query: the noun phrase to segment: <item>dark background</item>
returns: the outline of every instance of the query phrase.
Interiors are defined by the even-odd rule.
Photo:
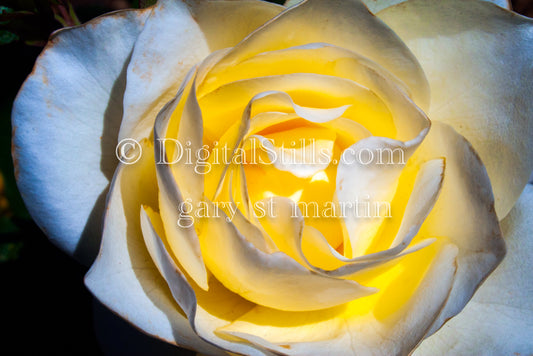
[[[35,60],[51,32],[63,26],[84,22],[107,11],[130,7],[147,6],[147,0],[75,0],[71,8],[68,2],[61,0],[0,0],[0,263],[0,351],[2,355],[99,355],[104,353],[115,355],[150,355],[154,354],[195,355],[188,350],[180,350],[146,336],[137,331],[94,300],[83,284],[83,278],[87,269],[63,253],[49,242],[46,237],[33,222],[27,212],[16,188],[10,152],[11,140],[10,114],[13,100],[24,79],[31,71]],[[529,16],[533,16],[533,0],[519,0],[513,2],[515,11]]]

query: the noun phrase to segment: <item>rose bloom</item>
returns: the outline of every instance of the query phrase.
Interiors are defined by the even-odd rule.
[[[52,242],[91,267],[84,282],[99,301],[144,332],[167,342],[206,354],[283,355],[317,355],[470,354],[528,354],[533,352],[532,264],[531,185],[524,190],[533,166],[533,21],[505,9],[505,1],[446,0],[414,1],[307,0],[282,6],[255,0],[213,1],[160,0],[154,7],[110,13],[79,26],[54,33],[16,99],[13,111],[13,154],[19,187],[32,216]]]

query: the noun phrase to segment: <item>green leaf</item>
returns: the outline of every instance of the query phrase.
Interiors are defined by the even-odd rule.
[[[13,233],[19,231],[19,229],[8,216],[0,216],[0,234],[7,233]]]
[[[19,40],[19,37],[15,34],[9,31],[5,30],[0,30],[0,45],[5,45],[16,41]]]
[[[19,258],[21,251],[23,247],[23,243],[21,242],[8,242],[4,243],[0,243],[0,263],[3,263],[15,260]]]

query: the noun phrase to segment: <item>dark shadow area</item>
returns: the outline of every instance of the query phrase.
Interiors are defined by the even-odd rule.
[[[141,333],[121,318],[115,315],[99,302],[95,300],[93,306],[96,335],[98,342],[105,354],[110,355],[139,356],[149,355],[166,356],[193,356],[197,353],[183,349],[179,349],[174,346]]]
[[[83,284],[83,279],[86,269],[50,243],[36,225],[31,222],[24,222],[20,232],[2,236],[2,241],[21,241],[23,245],[18,259],[0,264],[1,298],[0,306],[3,329],[1,336],[0,353],[7,355],[100,355],[93,329],[91,304],[92,297]]]

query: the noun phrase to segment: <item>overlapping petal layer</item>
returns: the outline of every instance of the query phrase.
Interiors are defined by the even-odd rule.
[[[100,254],[85,278],[86,285],[101,302],[125,319],[145,332],[168,342],[212,355],[226,354],[221,350],[209,344],[216,343],[219,347],[239,353],[255,355],[265,355],[253,347],[236,342],[226,342],[212,334],[215,329],[224,325],[251,309],[253,305],[214,283],[210,285],[212,293],[207,295],[190,280],[180,274],[179,267],[174,271],[175,263],[168,260],[168,242],[165,242],[165,251],[160,248],[161,240],[155,240],[157,231],[164,237],[162,223],[153,209],[157,207],[157,180],[155,176],[155,162],[153,157],[145,156],[135,165],[127,166],[121,165],[116,172],[110,193]],[[143,141],[143,147],[148,150],[152,145],[147,141]],[[147,221],[147,214],[151,214],[151,221]],[[179,301],[174,300],[174,296],[179,296]]]
[[[198,157],[191,164],[157,165],[160,216],[151,210],[141,210],[142,228],[150,255],[167,282],[175,299],[186,311],[194,329],[205,339],[227,349],[262,347],[277,353],[289,348],[294,355],[325,346],[346,349],[345,338],[337,325],[342,319],[353,329],[360,329],[363,324],[372,325],[405,340],[388,345],[361,330],[361,346],[388,352],[403,352],[412,348],[424,334],[439,327],[444,319],[460,310],[484,276],[498,263],[504,251],[495,214],[491,210],[490,185],[483,167],[466,141],[444,125],[438,124],[427,138],[429,122],[408,96],[412,90],[385,73],[380,65],[355,53],[320,44],[289,49],[271,47],[261,31],[281,20],[282,16],[253,34],[233,50],[215,53],[185,80],[177,96],[163,110],[156,121],[154,137],[156,143],[161,139],[189,140],[188,145],[198,150],[204,142],[214,153],[222,143],[232,159],[254,137],[264,144],[270,139],[305,135],[316,127],[335,134],[323,138],[330,142],[329,157],[341,158],[338,172],[334,173],[337,190],[330,198],[344,204],[366,192],[384,200],[400,200],[404,193],[412,198],[401,204],[403,219],[371,221],[364,232],[357,227],[368,225],[360,220],[344,219],[342,256],[302,217],[296,219],[289,214],[300,198],[293,194],[286,197],[296,200],[276,200],[280,215],[270,212],[265,219],[256,219],[249,206],[258,202],[257,193],[248,194],[247,185],[251,183],[247,165],[238,171],[233,161],[219,164],[209,159],[211,165],[202,182],[195,167]],[[275,327],[267,322],[269,338],[264,335],[264,321],[255,320],[254,333],[243,332],[241,321],[263,308],[273,308],[288,315],[304,311],[319,319],[325,314],[330,316],[324,323],[335,335],[323,344],[304,335],[284,341],[272,337]],[[224,291],[240,307],[240,316],[233,313],[232,320],[212,319],[206,328],[196,329],[196,311],[205,309],[205,303],[197,295],[211,295]],[[361,131],[336,143],[341,130],[334,123],[343,119],[365,128],[370,112],[380,105],[385,137],[371,136],[377,130]],[[460,212],[464,221],[487,221],[484,231],[464,230],[461,237],[440,227]],[[390,150],[386,163],[350,165],[345,162],[362,148],[369,150]],[[298,179],[313,180],[318,173],[325,172],[325,166],[308,173],[297,167],[305,161],[280,166],[270,154],[270,170],[294,173]],[[318,61],[307,65],[316,68],[310,73],[300,74],[290,62],[298,51],[316,52]],[[320,249],[338,262],[334,269],[327,270],[311,265],[304,251]],[[468,192],[471,211],[451,210],[446,203],[455,197],[449,185]],[[283,62],[289,58],[289,66],[279,73],[280,65],[254,72],[254,61]],[[187,198],[209,213],[199,218],[195,209],[173,211],[173,207],[182,204]],[[388,247],[365,256],[368,251],[376,249],[376,236],[389,241]],[[394,152],[399,149],[411,165],[404,175],[405,161],[394,162]],[[194,224],[186,228],[172,223],[186,215]],[[479,233],[488,253],[481,253],[475,248]],[[332,56],[339,63],[331,68],[330,61],[320,61],[321,55]],[[233,187],[231,176],[239,171],[241,184]],[[403,278],[412,278],[409,287],[397,285]],[[444,201],[437,199],[441,186],[448,196]],[[445,171],[441,156],[451,163],[450,172]],[[236,201],[246,201],[248,208],[237,209]],[[156,159],[166,161],[171,156],[156,154]],[[300,5],[311,10],[313,1]],[[266,147],[277,153],[275,142]],[[445,142],[436,150],[434,140]],[[404,296],[391,303],[391,295]],[[256,193],[265,188],[254,183]],[[396,230],[396,237],[382,234]],[[434,273],[447,277],[435,280]],[[465,164],[471,171],[464,177]],[[351,136],[355,141],[346,148]],[[476,190],[468,185],[476,181]],[[237,71],[242,62],[244,71]],[[471,269],[473,259],[477,268]]]
[[[363,1],[370,11],[374,14],[382,10],[394,5],[407,1],[405,0],[363,0]],[[509,0],[485,0],[507,9],[511,8]],[[285,6],[292,6],[302,1],[303,0],[289,0],[285,2]]]
[[[367,10],[362,1],[330,1],[308,0],[277,15],[282,7],[255,1],[162,1],[151,9],[110,20],[103,18],[95,28],[111,30],[118,24],[134,27],[112,68],[89,67],[87,81],[67,88],[76,90],[100,77],[93,73],[106,72],[103,89],[93,103],[66,105],[54,95],[46,111],[30,96],[48,97],[38,75],[54,61],[70,59],[59,42],[44,54],[17,102],[15,122],[23,123],[16,154],[28,160],[30,153],[45,157],[34,144],[22,149],[20,142],[37,137],[33,130],[42,127],[29,114],[57,114],[61,134],[73,127],[56,109],[61,108],[79,119],[86,114],[100,124],[80,143],[92,147],[94,136],[102,130],[103,118],[112,109],[114,137],[137,137],[145,154],[136,165],[117,167],[109,196],[100,254],[86,277],[86,285],[104,304],[146,332],[176,344],[210,354],[222,353],[221,349],[240,354],[404,354],[412,351],[425,336],[433,333],[464,307],[484,278],[497,266],[505,253],[489,178],[493,161],[481,145],[474,143],[489,166],[489,176],[472,146],[447,123],[430,123],[423,110],[429,109],[429,87],[419,62],[394,32]],[[407,21],[402,8],[414,7],[413,13],[434,14],[417,0],[382,11],[386,23],[401,24],[400,34],[425,65],[424,52],[434,44],[418,38],[420,21]],[[432,91],[431,115],[464,129],[450,118],[469,112],[473,128],[483,125],[494,131],[494,118],[480,119],[486,99],[473,87],[471,105],[459,100],[453,116],[439,116],[443,93]],[[521,146],[512,140],[526,123],[529,107],[518,100],[511,89],[512,105],[495,100],[495,118],[512,111],[504,140],[509,146],[511,162]],[[390,205],[392,216],[359,217],[335,215],[334,208],[355,201],[362,196]],[[39,190],[34,170],[26,166],[19,179],[37,215],[59,189]],[[522,39],[530,36],[528,22],[492,5],[468,1],[471,7],[505,27],[523,25]],[[504,212],[521,184],[519,179],[507,188],[496,178],[495,192]],[[90,175],[76,184],[92,184],[91,195],[101,192],[109,181]],[[331,208],[318,208],[319,219],[305,215],[301,203],[331,203]],[[304,139],[293,146],[303,150],[289,162],[276,161],[298,137]],[[67,223],[71,251],[84,212]],[[464,46],[476,55],[499,49],[490,40],[479,46]],[[178,143],[210,157],[190,156],[190,163],[181,160]],[[60,35],[66,45],[88,30],[82,27]],[[43,214],[43,227],[53,226],[52,237],[62,240],[66,235]],[[462,26],[457,27],[459,44],[471,43]],[[323,151],[328,159],[317,164],[306,159]],[[508,163],[519,172],[530,167],[528,154],[524,164]],[[429,67],[430,83],[434,84],[441,67]],[[215,154],[228,154],[230,162],[216,162]],[[361,151],[378,158],[361,163]],[[92,170],[98,161],[93,154],[86,157]],[[52,147],[64,155],[67,149],[64,142]],[[95,102],[110,97],[117,107]],[[64,66],[83,67],[79,61],[65,61]],[[482,83],[500,84],[497,74]],[[66,176],[59,183],[71,185],[75,177]],[[441,60],[458,61],[444,50]],[[272,205],[258,217],[259,204]],[[528,71],[527,63],[519,61],[518,70]],[[456,12],[448,9],[438,16],[445,18]],[[530,88],[512,76],[516,87]],[[229,14],[210,22],[216,12]],[[65,80],[58,72],[49,81]],[[54,209],[65,216],[66,211],[54,203]],[[259,154],[260,163],[245,156]],[[245,17],[237,27],[227,25]],[[115,167],[105,162],[105,172]],[[76,113],[76,105],[88,110]],[[454,41],[438,39],[447,46]],[[97,42],[100,31],[90,40]]]
[[[170,0],[162,0],[156,4],[147,20],[146,25],[135,44],[127,74],[128,81],[124,98],[124,115],[119,135],[119,139],[146,137],[152,127],[156,115],[167,102],[173,98],[190,67],[202,60],[215,50],[235,45],[253,30],[281,11],[282,7],[260,1],[196,1],[186,2]],[[239,21],[239,26],[228,26],[226,22],[236,18],[246,18],[246,21]]]
[[[526,354],[533,349],[532,339],[528,336],[533,332],[533,306],[531,298],[533,285],[531,272],[533,268],[530,252],[533,247],[531,235],[532,227],[531,216],[533,196],[533,187],[528,184],[516,205],[510,213],[502,222],[502,230],[508,250],[508,255],[501,264],[487,279],[461,313],[446,324],[435,334],[424,341],[413,355],[429,355],[438,354],[442,355],[475,354],[480,350],[489,355],[514,354]]]
[[[25,202],[33,218],[55,244],[86,264],[90,264],[97,253],[101,238],[101,223],[108,186],[118,162],[115,155],[115,148],[120,138],[146,137],[152,128],[157,112],[175,93],[190,66],[205,58],[212,48],[235,44],[282,9],[281,6],[255,1],[218,1],[214,4],[197,1],[187,3],[162,0],[152,9],[120,11],[102,16],[81,26],[61,30],[55,33],[38,59],[34,70],[22,88],[15,103],[12,116],[14,132],[13,156],[17,166],[17,181]],[[223,21],[211,21],[213,11],[249,18],[246,22],[230,27]],[[219,34],[231,32],[231,39],[219,44]],[[191,14],[196,14],[199,24],[195,25]],[[168,46],[165,38],[173,41],[174,46]],[[206,26],[211,30],[203,31]]]
[[[520,195],[533,169],[533,127],[531,120],[533,109],[529,99],[533,93],[533,20],[482,1],[467,0],[423,1],[413,0],[384,10],[378,14],[406,43],[420,62],[430,82],[431,94],[431,106],[428,114],[431,119],[448,123],[469,140],[479,154],[488,171],[495,197],[498,217],[503,220]]]

